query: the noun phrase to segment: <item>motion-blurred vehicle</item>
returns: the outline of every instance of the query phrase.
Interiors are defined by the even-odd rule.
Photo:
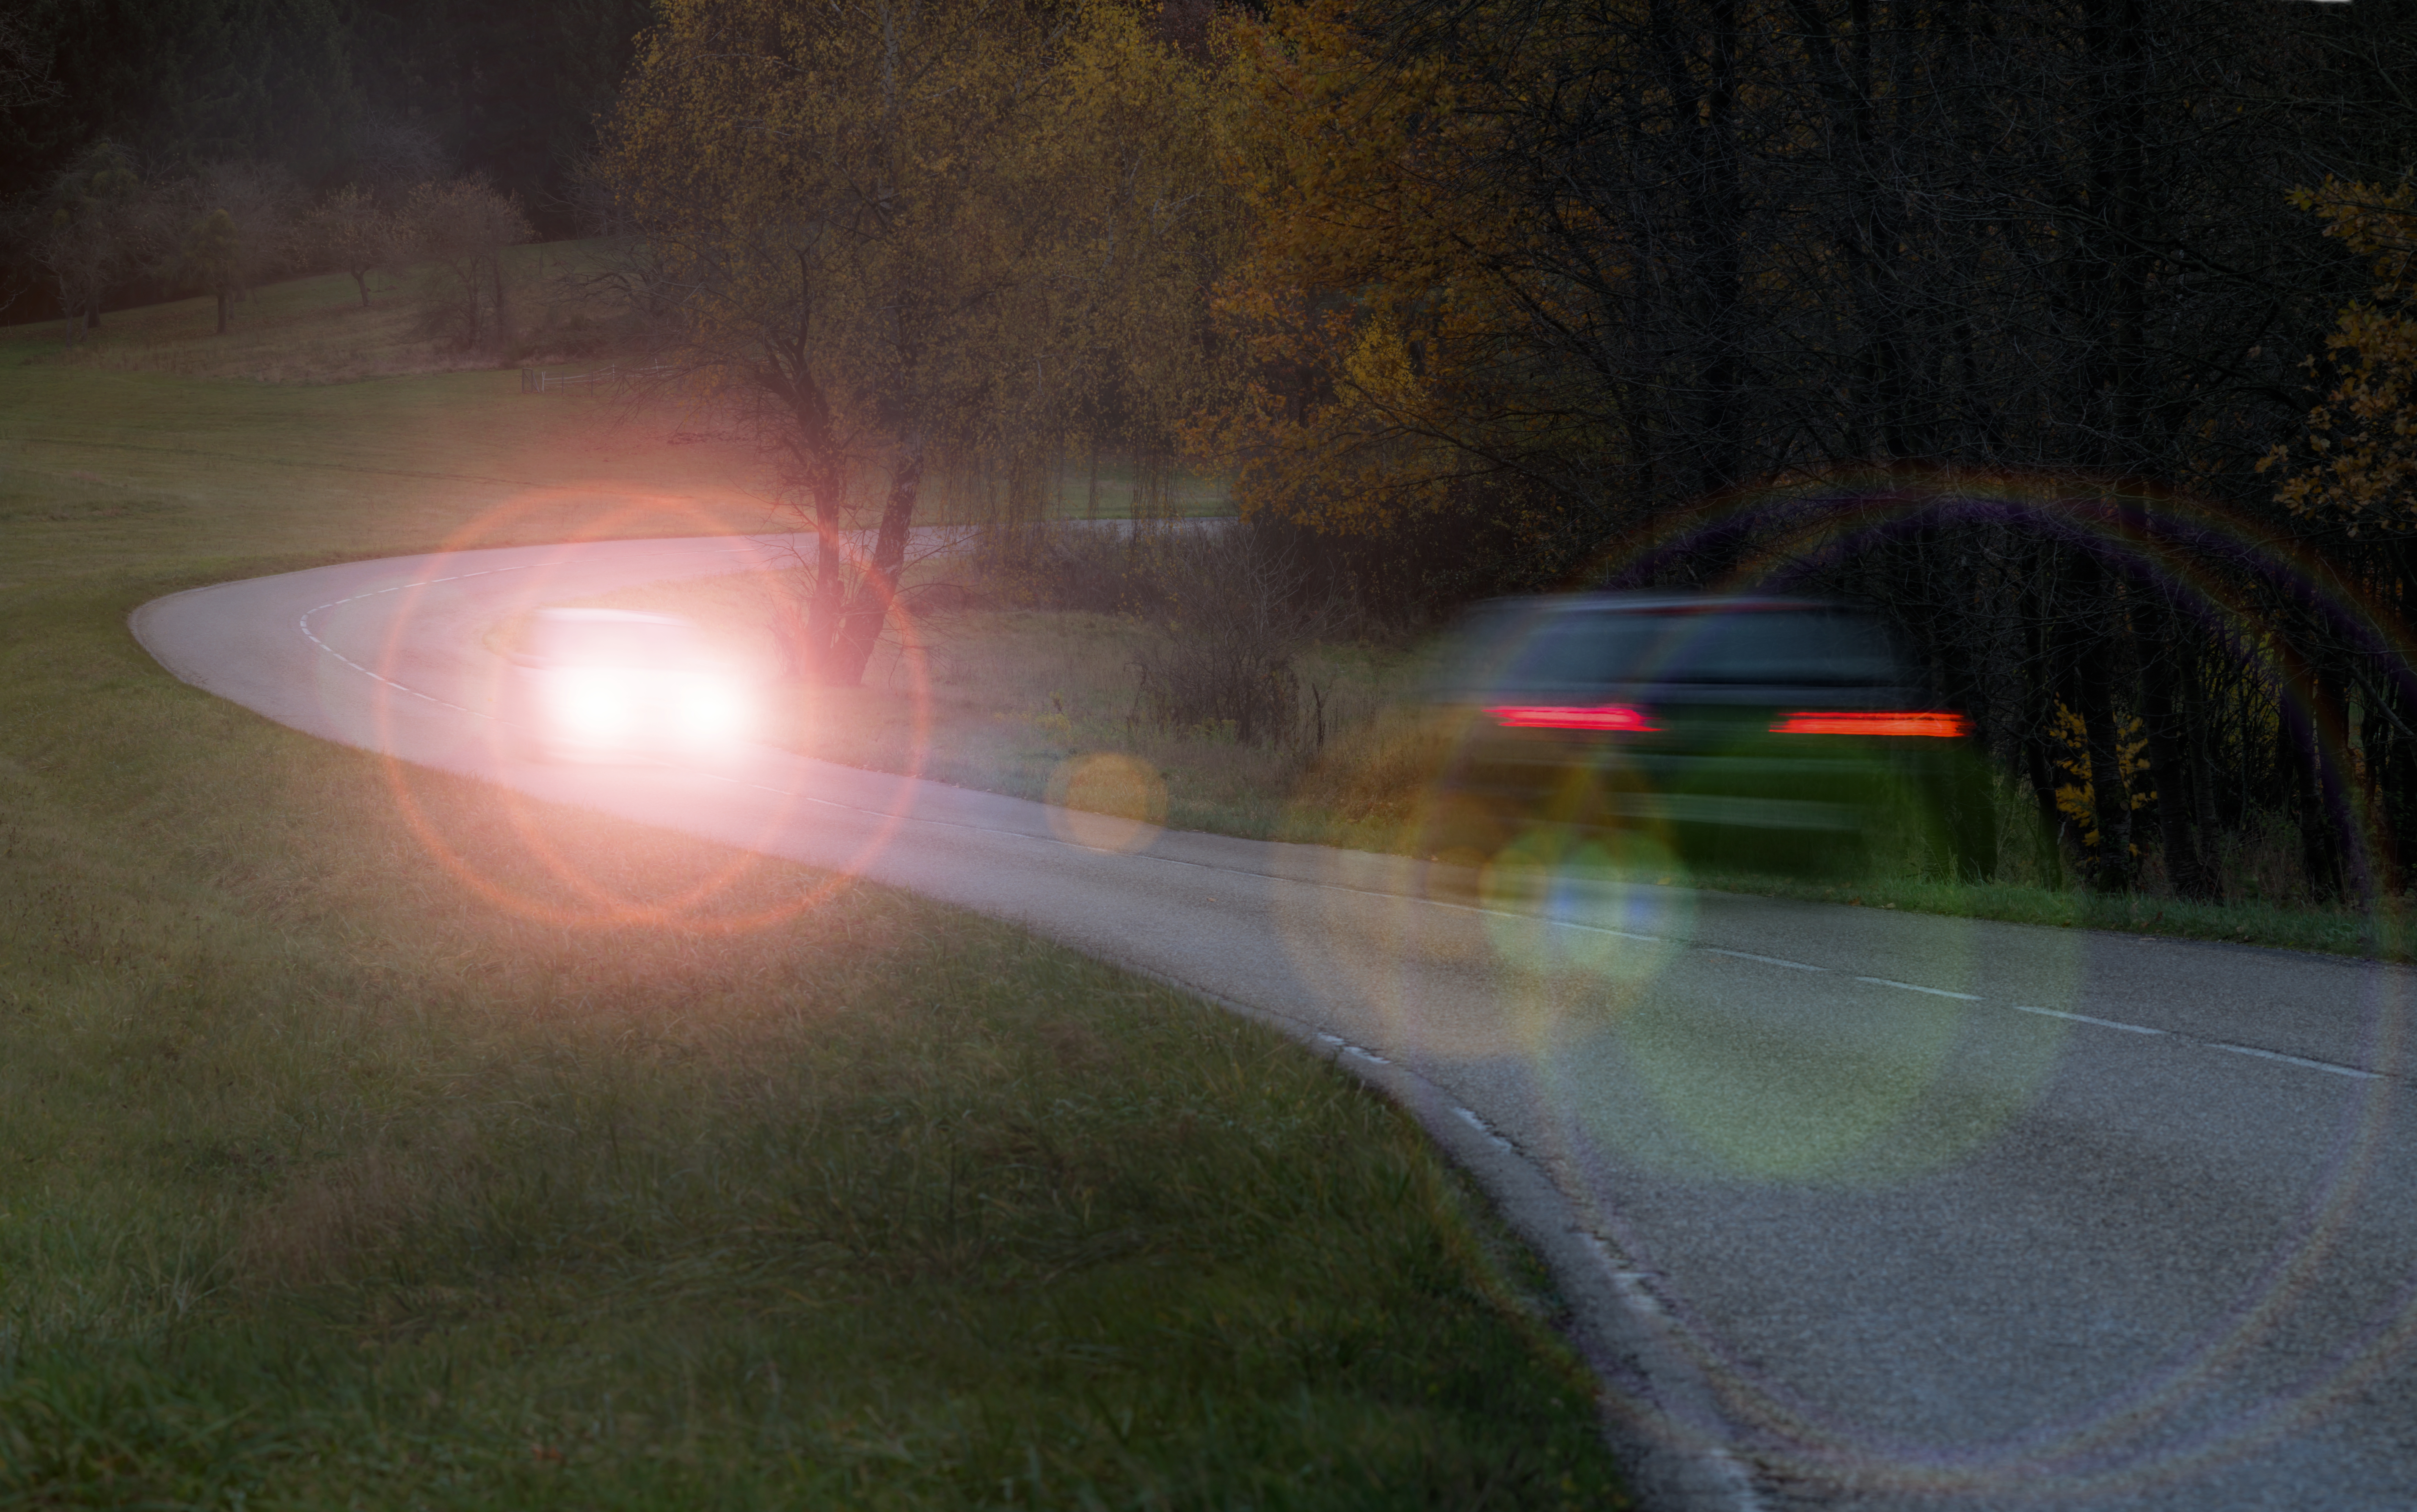
[[[540,610],[528,620],[518,646],[510,653],[501,703],[505,725],[519,754],[537,760],[699,760],[725,753],[751,735],[753,724],[752,689],[737,669],[717,658],[694,625],[676,616],[614,610],[556,608]]]
[[[1882,829],[1909,830],[1963,868],[1957,819],[1982,801],[1983,768],[1964,718],[1932,695],[1916,665],[1877,617],[1850,607],[1811,599],[1599,593],[1497,601],[1473,613],[1435,696],[1459,710],[1463,733],[1431,809],[1425,851],[1439,859],[1483,867],[1518,854],[1542,864],[1590,844],[1610,861],[1635,854],[1788,871],[1848,871],[1862,862],[1868,841]]]

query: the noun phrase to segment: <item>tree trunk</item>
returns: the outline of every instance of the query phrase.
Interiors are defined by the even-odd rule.
[[[923,465],[923,446],[919,438],[901,446],[870,562],[863,573],[832,658],[832,681],[848,687],[860,683],[885,622],[892,608],[918,500]]]
[[[215,300],[216,306],[217,334],[223,335],[227,333],[229,326],[229,295],[222,289],[216,292]]]
[[[2180,639],[2179,619],[2151,556],[2131,627],[2135,632],[2147,748],[2155,796],[2160,840],[2169,884],[2181,898],[2209,900],[2221,891],[2201,854],[2197,824],[2196,781],[2185,753],[2189,739],[2180,690],[2180,660],[2185,654]],[[2154,551],[2144,495],[2129,492],[2121,506],[2128,536],[2147,551]]]
[[[816,550],[815,579],[807,619],[807,639],[813,659],[815,680],[828,683],[840,681],[834,674],[835,649],[841,631],[847,568],[844,525],[844,477],[826,476],[818,478],[812,487]]]
[[[2291,782],[2291,795],[2300,831],[2303,869],[2312,900],[2331,901],[2341,896],[2343,877],[2327,770],[2328,763],[2317,706],[2323,694],[2315,674],[2300,677],[2295,697],[2287,694],[2278,731]]]
[[[2087,547],[2076,553],[2075,582],[2067,610],[2075,642],[2070,663],[2070,703],[2082,720],[2097,839],[2088,857],[2089,881],[2095,890],[2105,893],[2128,892],[2136,879],[2132,849],[2132,804],[2114,702],[2116,638],[2108,633],[2105,623],[2107,588],[2102,566]]]
[[[494,319],[494,342],[499,351],[509,348],[511,339],[507,306],[506,283],[503,254],[499,251],[489,260],[488,270],[490,276]]]
[[[2059,662],[2062,650],[2060,638],[2051,632],[2048,622],[2053,597],[2044,581],[2054,566],[2056,553],[2044,548],[2033,552],[2020,590],[2017,612],[2021,621],[2025,654],[2025,696],[2020,742],[2026,772],[2039,813],[2038,862],[2045,886],[2061,892],[2066,885],[2063,836],[2065,822],[2056,795],[2057,780],[2047,735],[2054,715],[2056,690],[2066,681]]]

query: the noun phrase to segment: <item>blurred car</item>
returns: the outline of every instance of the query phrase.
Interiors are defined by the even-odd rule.
[[[1460,710],[1462,734],[1431,808],[1426,850],[1435,856],[1483,867],[1522,847],[1539,858],[1589,841],[1706,862],[1789,870],[1850,870],[1877,830],[1910,825],[1938,845],[1954,844],[1953,809],[1976,800],[1970,785],[1982,772],[1965,718],[1932,696],[1916,664],[1873,614],[1812,599],[1599,593],[1501,601],[1481,607],[1463,628],[1456,665],[1440,678],[1435,696]]]
[[[694,760],[724,753],[752,735],[753,691],[735,668],[716,658],[696,627],[677,616],[614,610],[556,608],[539,611],[526,624],[519,644],[509,655],[502,698],[503,718],[519,754],[540,760]]]

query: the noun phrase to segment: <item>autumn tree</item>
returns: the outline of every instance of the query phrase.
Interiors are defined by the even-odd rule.
[[[1176,64],[1122,9],[1072,4],[886,0],[840,10],[773,0],[675,0],[648,38],[610,129],[601,171],[617,214],[643,242],[646,284],[673,326],[666,355],[696,401],[719,406],[770,451],[818,543],[804,627],[810,673],[841,685],[860,680],[896,589],[927,466],[941,451],[1022,446],[1082,411],[1145,312],[1164,325],[1166,280],[1195,300],[1203,280],[1165,248],[1182,237],[1210,183],[1170,184],[1166,164],[1117,153],[1110,113],[1138,121]],[[851,487],[863,476],[882,479],[872,551],[850,551]],[[1163,286],[1156,310],[1140,284]]]
[[[2333,331],[2325,339],[2327,375],[2333,380],[2309,414],[2297,447],[2278,443],[2260,462],[2260,470],[2284,469],[2276,498],[2296,514],[2330,516],[2353,537],[2368,532],[2395,533],[2417,529],[2417,194],[2406,179],[2389,188],[2329,180],[2318,189],[2296,190],[2291,202],[2321,218],[2330,235],[2367,261],[2373,280],[2372,293],[2340,310]],[[2305,363],[2313,375],[2320,365],[2314,355]]]

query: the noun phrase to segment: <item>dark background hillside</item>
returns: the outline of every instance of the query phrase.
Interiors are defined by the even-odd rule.
[[[0,13],[14,36],[5,60],[17,81],[0,117],[0,200],[38,192],[83,150],[103,137],[125,144],[158,172],[220,159],[259,159],[285,166],[304,187],[317,190],[365,174],[397,136],[426,139],[442,171],[479,172],[524,204],[543,232],[569,231],[568,174],[629,63],[633,40],[651,17],[650,0],[12,0]]]

